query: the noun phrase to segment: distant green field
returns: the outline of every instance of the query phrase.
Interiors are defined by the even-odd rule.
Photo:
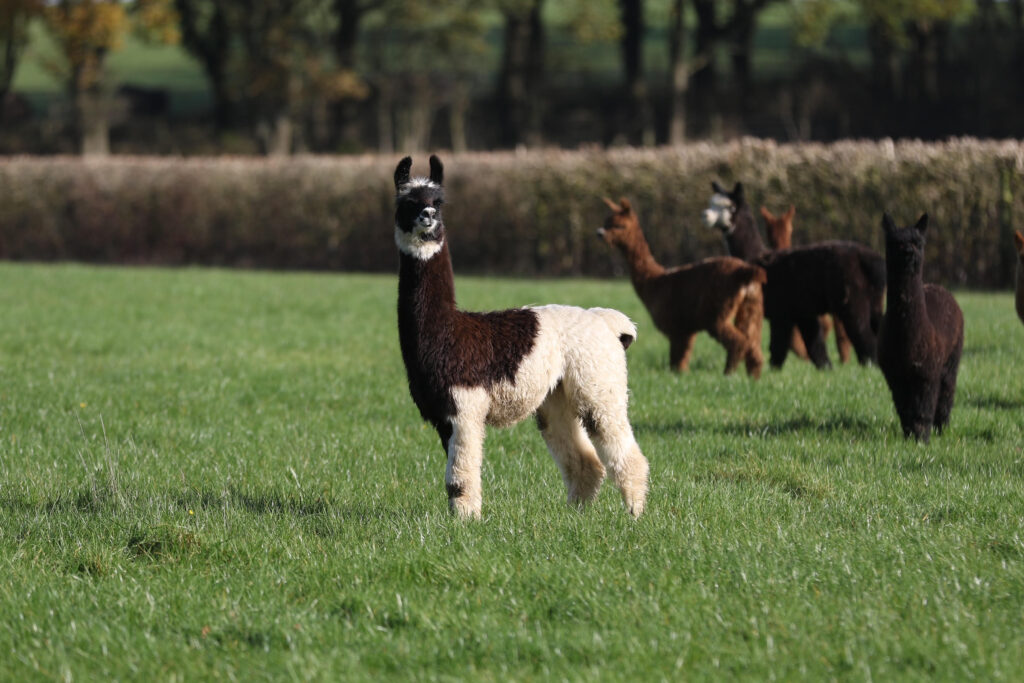
[[[532,422],[490,433],[485,448],[483,522],[462,524],[447,514],[443,453],[409,399],[397,344],[394,277],[3,264],[0,278],[0,679],[341,680],[716,679],[1020,679],[1024,673],[1024,423],[1024,333],[1007,294],[958,293],[967,322],[966,346],[951,429],[927,446],[903,441],[880,371],[853,365],[822,373],[795,359],[758,381],[720,375],[725,352],[703,334],[689,375],[667,372],[667,346],[624,281],[458,279],[460,303],[471,310],[551,301],[619,307],[639,322],[640,338],[629,351],[632,422],[652,472],[648,513],[632,522],[610,485],[583,514],[566,508],[561,480]]]

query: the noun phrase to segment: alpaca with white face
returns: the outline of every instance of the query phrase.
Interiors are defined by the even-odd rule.
[[[636,518],[644,511],[648,486],[648,464],[635,441],[627,415],[628,392],[625,350],[636,337],[635,327],[625,315],[611,309],[552,306],[527,307],[488,313],[463,312],[456,307],[452,266],[442,214],[444,200],[442,163],[435,155],[430,157],[430,178],[410,177],[411,157],[399,162],[394,177],[396,191],[395,238],[400,254],[398,317],[400,344],[412,397],[422,417],[436,428],[448,457],[445,479],[450,509],[461,517],[480,518],[482,505],[481,468],[486,425],[510,426],[535,413],[537,424],[566,484],[569,504],[582,505],[596,497],[606,472],[620,490],[626,508]]]

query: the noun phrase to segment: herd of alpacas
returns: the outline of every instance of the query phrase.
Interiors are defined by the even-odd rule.
[[[904,436],[927,442],[933,429],[939,433],[949,424],[964,337],[963,314],[953,296],[942,287],[922,280],[927,213],[910,227],[900,228],[884,213],[885,257],[855,242],[831,241],[792,247],[794,207],[777,217],[762,206],[770,247],[763,241],[740,182],[729,191],[716,182],[703,223],[721,231],[729,255],[667,268],[654,259],[629,199],[604,200],[611,213],[596,234],[625,257],[633,287],[656,327],[670,340],[669,365],[673,371],[687,371],[695,336],[704,330],[726,349],[726,375],[743,363],[750,378],[757,379],[762,370],[761,333],[764,318],[770,322],[769,363],[780,369],[790,350],[822,369],[830,367],[824,337],[834,329],[841,360],[846,362],[852,346],[860,364],[877,363],[887,381]],[[412,157],[402,158],[395,171],[395,239],[399,252],[398,331],[411,396],[423,419],[435,427],[447,456],[445,483],[451,512],[461,517],[480,518],[482,507],[481,470],[486,426],[509,426],[532,416],[564,480],[569,505],[583,506],[597,495],[606,474],[619,490],[628,513],[638,518],[645,508],[650,468],[635,439],[629,419],[626,350],[638,335],[634,324],[618,310],[557,305],[535,306],[485,313],[461,311],[456,305],[453,272],[442,210],[444,202],[443,164],[431,155],[429,176],[411,176]],[[1016,312],[1024,323],[1024,234],[1014,235],[1019,260],[1016,295]]]

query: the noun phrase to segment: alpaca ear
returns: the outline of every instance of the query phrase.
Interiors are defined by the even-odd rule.
[[[440,159],[435,155],[431,155],[429,160],[430,168],[430,180],[438,185],[443,185],[443,165]]]
[[[736,182],[732,194],[732,198],[735,204],[743,204],[745,199],[745,193],[744,188],[741,182]]]
[[[929,218],[927,213],[923,213],[918,221],[914,226],[916,231],[923,235],[927,230]]]
[[[761,216],[768,222],[775,220],[775,217],[763,204],[760,209]]]
[[[894,222],[891,216],[886,212],[884,212],[882,220],[882,226],[886,233],[891,233],[895,231],[896,227]]]
[[[713,180],[711,184],[713,191],[717,194],[728,195],[729,193],[721,186],[717,180]]]
[[[631,211],[631,205],[628,199],[622,196],[619,201],[619,205],[621,208],[621,213],[626,213]]]
[[[603,197],[604,203],[608,206],[610,210],[616,213],[620,212],[620,207],[613,201],[607,197]]]
[[[410,171],[412,163],[412,159],[411,156],[407,156],[399,162],[396,168],[394,176],[394,182],[397,190],[402,185],[409,182],[410,178]]]
[[[1024,234],[1021,233],[1021,231],[1016,231],[1014,235],[1014,239],[1016,247],[1019,253],[1024,254]]]
[[[790,221],[792,220],[795,215],[795,205],[791,204],[788,210],[785,215],[785,218]]]

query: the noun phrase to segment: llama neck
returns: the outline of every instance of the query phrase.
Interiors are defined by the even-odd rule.
[[[627,242],[621,242],[617,245],[626,258],[634,288],[638,288],[644,283],[651,279],[664,275],[666,269],[656,261],[641,230],[637,227],[633,238]]]
[[[895,325],[901,327],[917,327],[926,316],[926,306],[923,281],[920,273],[909,273],[897,267],[888,267],[887,272],[886,303],[886,315],[887,325]]]
[[[762,239],[752,215],[748,207],[745,206],[736,212],[732,231],[725,237],[730,255],[749,261],[757,258],[765,254],[769,251]]]
[[[415,349],[417,340],[426,336],[433,327],[445,324],[456,311],[453,270],[446,240],[436,254],[425,261],[400,252],[398,308],[401,347],[408,363],[408,354]]]

